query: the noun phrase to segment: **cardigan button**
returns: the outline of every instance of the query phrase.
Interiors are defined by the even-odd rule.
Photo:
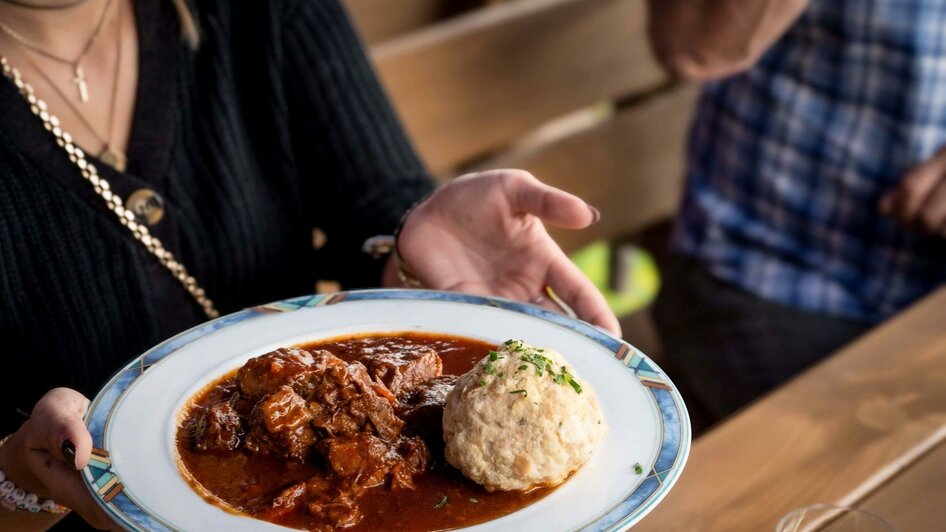
[[[154,226],[163,218],[164,212],[164,200],[158,193],[150,189],[145,188],[134,191],[126,200],[125,207],[134,214],[137,222],[150,226]]]

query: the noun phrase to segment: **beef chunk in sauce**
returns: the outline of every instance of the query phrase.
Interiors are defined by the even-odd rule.
[[[432,348],[423,346],[405,346],[395,350],[384,349],[360,357],[359,361],[367,367],[370,375],[378,382],[383,384],[393,395],[399,398],[409,393],[419,384],[442,374],[442,362],[438,354]]]
[[[219,403],[214,405],[201,417],[195,440],[196,450],[234,451],[241,447],[243,452],[265,454],[293,461],[324,465],[321,472],[307,480],[290,485],[274,498],[267,512],[269,518],[276,519],[298,510],[309,512],[327,530],[356,525],[362,516],[356,502],[365,490],[386,484],[398,489],[413,488],[413,476],[427,468],[430,454],[422,439],[413,435],[403,436],[404,421],[394,411],[399,408],[407,419],[417,419],[418,427],[430,425],[426,418],[442,416],[443,398],[456,378],[435,378],[442,373],[442,363],[435,351],[424,347],[406,347],[401,350],[370,353],[359,362],[349,363],[324,350],[309,351],[296,348],[282,348],[250,360],[240,369]],[[398,403],[397,396],[407,403]]]
[[[231,451],[237,449],[243,435],[243,429],[241,419],[231,403],[227,401],[212,405],[197,421],[194,433],[194,445],[196,449],[203,451]]]
[[[414,475],[423,471],[430,460],[430,454],[428,448],[420,438],[414,437],[405,437],[400,440],[397,450],[399,458],[392,466],[391,471],[391,486],[395,488],[414,488],[413,479]]]
[[[413,475],[422,471],[426,467],[429,456],[426,446],[417,438],[402,438],[394,444],[385,442],[370,434],[362,433],[353,437],[333,438],[325,440],[319,444],[321,450],[333,472],[348,482],[349,490],[356,495],[365,489],[385,484],[390,479],[392,487],[409,488],[413,486],[412,479]]]
[[[303,349],[291,347],[281,348],[261,356],[250,359],[238,372],[238,379],[240,391],[249,398],[256,399],[274,392],[282,386],[287,385],[293,388],[303,399],[308,397],[310,390],[311,377],[318,369],[313,353]]]
[[[457,377],[450,375],[443,375],[427,381],[419,385],[409,394],[404,397],[398,408],[397,413],[405,423],[405,431],[410,434],[420,436],[432,449],[441,450],[443,446],[442,425],[443,412],[447,396],[456,383]]]
[[[310,530],[327,532],[340,528],[350,527],[358,523],[363,518],[353,494],[339,487],[338,483],[323,477],[314,477],[306,481],[295,484],[284,490],[273,500],[272,507],[267,516],[272,519],[285,515],[301,507],[314,516],[318,516],[323,523]]]
[[[284,384],[275,392],[267,395],[256,404],[249,416],[250,432],[246,442],[247,449],[254,452],[261,452],[299,461],[305,459],[316,440],[315,430],[309,425],[312,415],[305,400],[295,392],[293,388]]]
[[[325,369],[312,389],[310,408],[313,415],[312,425],[321,429],[330,437],[352,436],[365,431],[376,435],[386,441],[394,441],[400,433],[404,423],[395,416],[392,402],[379,394],[379,386],[372,382],[364,366],[359,363],[347,364],[327,352],[319,357],[330,357],[339,363],[325,363]]]
[[[389,481],[393,488],[413,488],[412,477],[426,467],[428,457],[426,446],[417,438],[403,438],[393,445],[373,435],[363,432],[354,436],[330,438],[321,441],[317,446],[318,452],[323,455],[333,476],[316,476],[286,488],[274,499],[268,517],[277,518],[301,507],[314,516],[318,516],[328,530],[352,526],[358,523],[362,516],[356,504],[357,498],[367,489],[385,484]]]
[[[393,464],[399,457],[389,445],[375,436],[363,432],[352,437],[331,438],[319,443],[327,462],[336,475],[351,482],[351,486],[354,491],[358,491],[383,484]]]

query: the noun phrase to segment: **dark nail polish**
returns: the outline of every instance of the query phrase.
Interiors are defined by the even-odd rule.
[[[68,440],[65,440],[62,444],[61,451],[66,461],[75,468],[75,461],[76,453],[74,444]]]
[[[589,204],[588,207],[592,213],[593,215],[593,219],[591,223],[593,224],[598,222],[601,218],[601,214],[599,210]]]

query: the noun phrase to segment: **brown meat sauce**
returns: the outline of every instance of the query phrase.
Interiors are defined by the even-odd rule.
[[[473,339],[426,333],[393,333],[336,338],[278,350],[254,359],[200,391],[184,411],[177,435],[178,462],[186,479],[206,500],[227,510],[295,528],[314,530],[439,530],[470,526],[511,513],[549,494],[551,487],[525,492],[487,492],[444,462],[440,424],[444,399],[458,376],[469,370],[495,346]]]

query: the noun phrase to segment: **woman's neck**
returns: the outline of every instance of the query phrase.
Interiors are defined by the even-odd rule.
[[[82,49],[101,16],[107,0],[84,0],[78,3],[73,0],[19,0],[19,3],[32,5],[37,7],[28,7],[0,0],[0,22],[34,45],[56,55],[64,57],[73,57]],[[50,10],[45,7],[66,6]]]

